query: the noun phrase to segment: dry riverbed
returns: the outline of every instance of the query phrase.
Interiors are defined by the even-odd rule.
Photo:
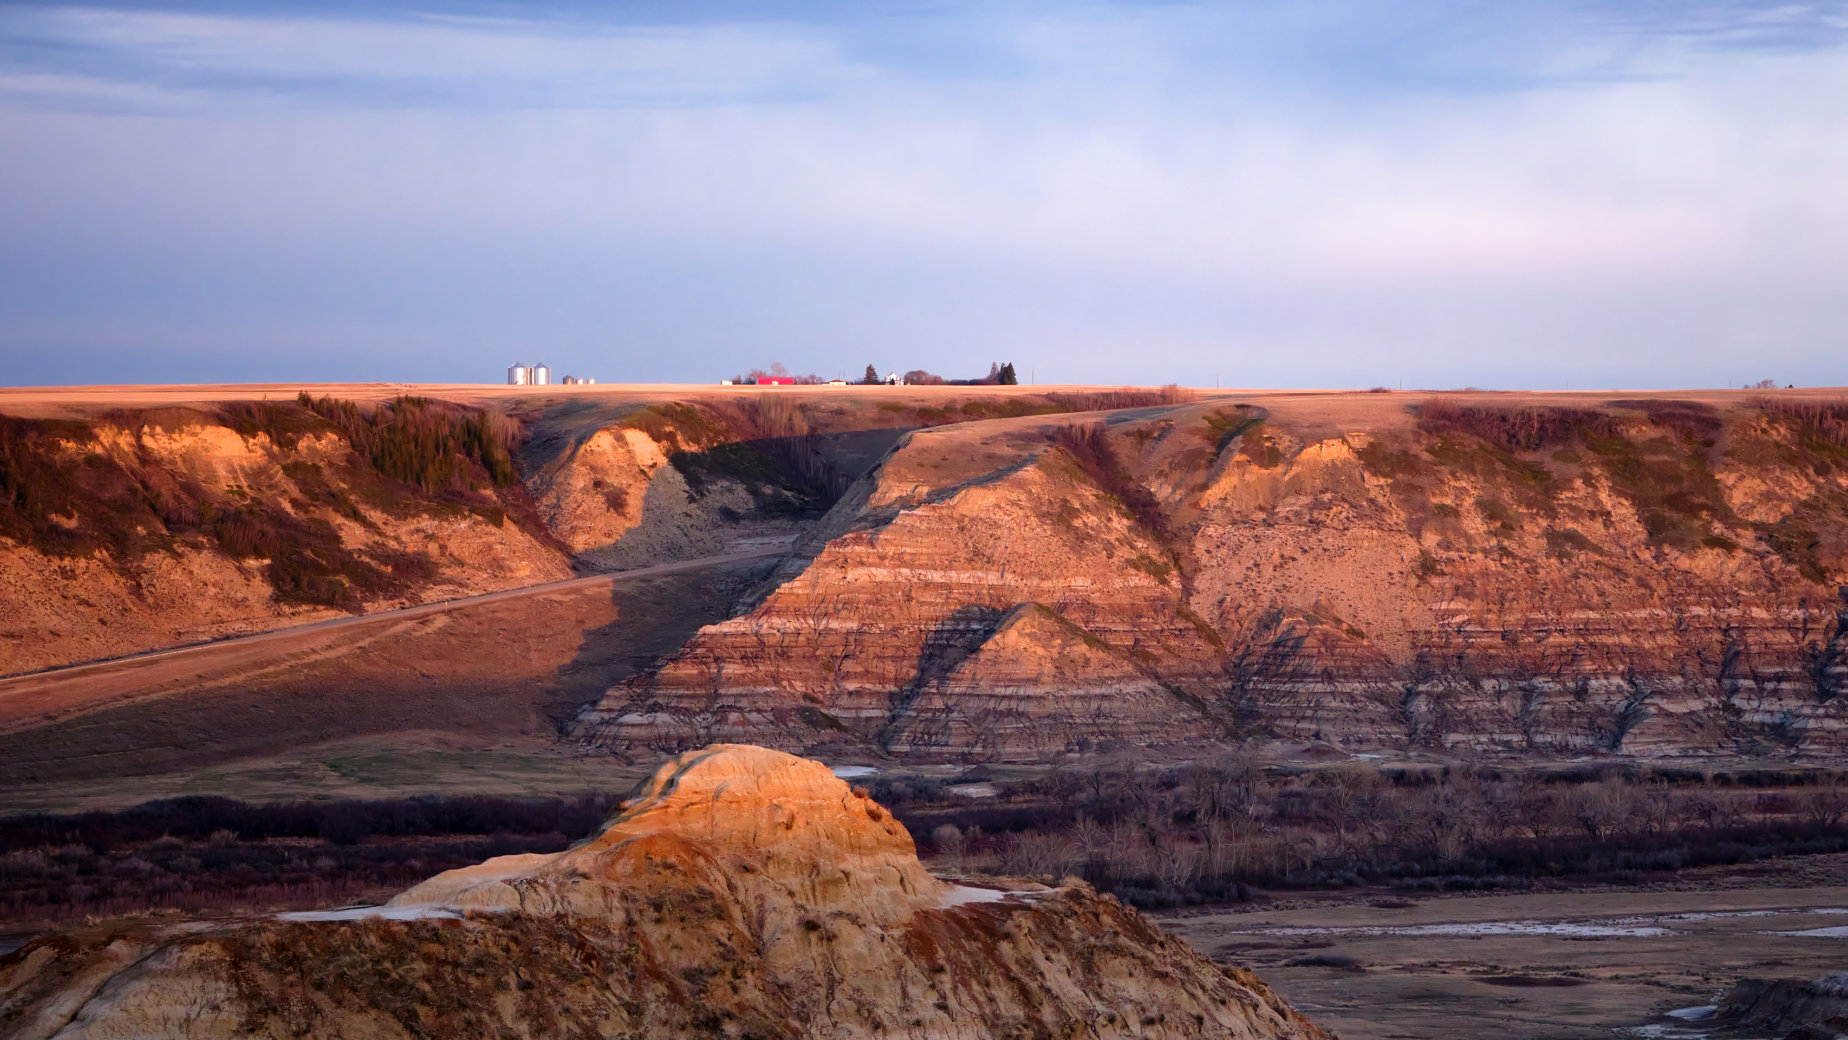
[[[1696,1038],[1722,1035],[1702,1028],[1698,1011],[1741,977],[1817,977],[1848,968],[1848,858],[1831,856],[1791,862],[1758,874],[1688,876],[1671,886],[1478,896],[1421,897],[1375,891],[1365,895],[1296,899],[1248,908],[1210,908],[1160,914],[1163,925],[1221,961],[1253,968],[1307,1015],[1345,1040],[1559,1040],[1600,1037]]]

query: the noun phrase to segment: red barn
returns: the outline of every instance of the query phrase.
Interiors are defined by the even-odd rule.
[[[778,376],[768,376],[761,378],[757,381],[758,385],[794,385],[794,380],[792,377]]]

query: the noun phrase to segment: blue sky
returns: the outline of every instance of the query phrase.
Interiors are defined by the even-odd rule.
[[[516,359],[611,381],[710,381],[771,360],[824,375],[916,366],[959,376],[1007,359],[1041,381],[1504,388],[1848,383],[1848,4],[1306,1],[1275,6],[1183,3],[868,3],[394,4],[0,4],[0,383],[305,380],[494,381]]]

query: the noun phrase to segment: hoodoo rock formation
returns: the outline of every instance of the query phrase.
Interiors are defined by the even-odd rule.
[[[1316,1040],[1325,1036],[1249,973],[1214,965],[1131,910],[1079,883],[976,888],[938,881],[920,867],[909,833],[884,809],[816,763],[760,748],[720,745],[683,755],[662,767],[601,834],[560,855],[503,858],[431,878],[376,911],[293,915],[286,919],[70,933],[37,940],[0,961],[0,1033],[18,1038],[602,1036],[663,1037],[1223,1037],[1244,1040]]]

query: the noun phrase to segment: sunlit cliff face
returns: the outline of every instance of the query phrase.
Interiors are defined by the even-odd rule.
[[[1052,431],[1036,441],[978,427],[917,433],[836,510],[834,538],[750,612],[705,629],[653,673],[620,683],[579,719],[578,740],[621,749],[690,747],[716,735],[795,748],[862,746],[926,758],[1035,761],[1121,742],[1186,748],[1252,740],[1331,740],[1350,750],[1484,750],[1522,756],[1829,754],[1838,746],[1848,630],[1839,593],[1848,492],[1841,447],[1792,414],[1640,400],[1599,409],[1426,408],[1418,422],[1396,404],[1356,430],[1206,403],[1111,429],[1099,448]],[[978,465],[967,461],[1013,437],[1016,453]]]

